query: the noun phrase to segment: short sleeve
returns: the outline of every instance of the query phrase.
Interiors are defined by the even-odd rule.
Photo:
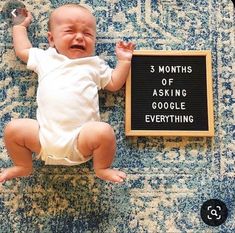
[[[36,48],[30,48],[29,52],[29,56],[27,64],[27,68],[30,70],[35,71],[33,72],[39,73],[40,60],[42,59],[40,55],[41,54],[43,50]]]
[[[104,89],[105,87],[110,81],[112,77],[112,75],[113,69],[108,66],[105,62],[105,61],[99,58],[99,73],[100,83],[100,87],[98,87]]]

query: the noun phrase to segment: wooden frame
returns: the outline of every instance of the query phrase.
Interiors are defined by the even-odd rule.
[[[126,101],[125,112],[126,110],[125,119],[125,131],[127,136],[192,136],[196,137],[201,136],[206,136],[210,137],[214,136],[214,125],[213,104],[212,81],[211,52],[209,51],[166,51],[144,50],[134,50],[133,58],[135,55],[142,56],[198,56],[206,56],[206,81],[207,99],[208,121],[208,130],[205,131],[189,130],[135,130],[132,129],[131,120],[132,116],[131,107],[131,101],[132,96],[131,89],[131,83],[133,82],[132,71],[130,70],[128,78],[126,84]]]

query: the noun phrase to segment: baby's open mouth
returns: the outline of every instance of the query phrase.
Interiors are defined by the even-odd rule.
[[[71,49],[76,49],[85,50],[85,47],[82,45],[73,45],[72,44]]]

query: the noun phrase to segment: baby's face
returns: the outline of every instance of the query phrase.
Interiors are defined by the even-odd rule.
[[[55,48],[59,54],[65,55],[67,57],[71,59],[81,58],[90,56],[94,55],[95,48],[96,34],[96,22],[94,17],[88,10],[76,7],[60,7],[53,12],[51,19],[51,28],[49,33],[48,31],[48,38],[50,46]]]

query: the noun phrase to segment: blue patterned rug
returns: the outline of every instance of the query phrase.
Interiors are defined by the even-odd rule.
[[[206,233],[211,232],[230,233],[235,232],[235,134],[234,107],[235,103],[234,50],[234,8],[231,0],[131,0],[83,0],[79,1],[92,7],[98,20],[98,32],[97,51],[111,66],[115,65],[114,46],[119,39],[131,40],[136,43],[136,49],[174,50],[211,50],[213,61],[213,88],[215,123],[215,138],[175,137],[126,137],[124,131],[124,105],[125,99],[124,88],[116,94],[101,92],[100,103],[102,119],[112,125],[117,135],[118,149],[114,167],[120,168],[128,174],[128,178],[124,184],[116,185],[104,182],[94,177],[92,162],[76,167],[60,167],[46,166],[40,161],[34,161],[35,172],[31,177],[9,181],[0,187],[0,233],[27,232],[61,233],[70,232],[130,233],[191,232]],[[1,17],[0,38],[0,113],[0,168],[11,166],[2,139],[4,125],[13,118],[35,118],[35,98],[37,82],[36,75],[26,70],[26,66],[16,59],[12,47],[11,28]],[[57,0],[38,0],[33,5],[31,1],[27,0],[23,2],[33,14],[34,20],[30,27],[30,38],[34,45],[44,49],[47,45],[46,27],[49,10],[69,1]],[[200,209],[203,202],[213,198],[221,199],[228,206],[228,217],[225,223],[217,227],[207,226],[200,217]],[[7,1],[0,1],[1,9]]]

